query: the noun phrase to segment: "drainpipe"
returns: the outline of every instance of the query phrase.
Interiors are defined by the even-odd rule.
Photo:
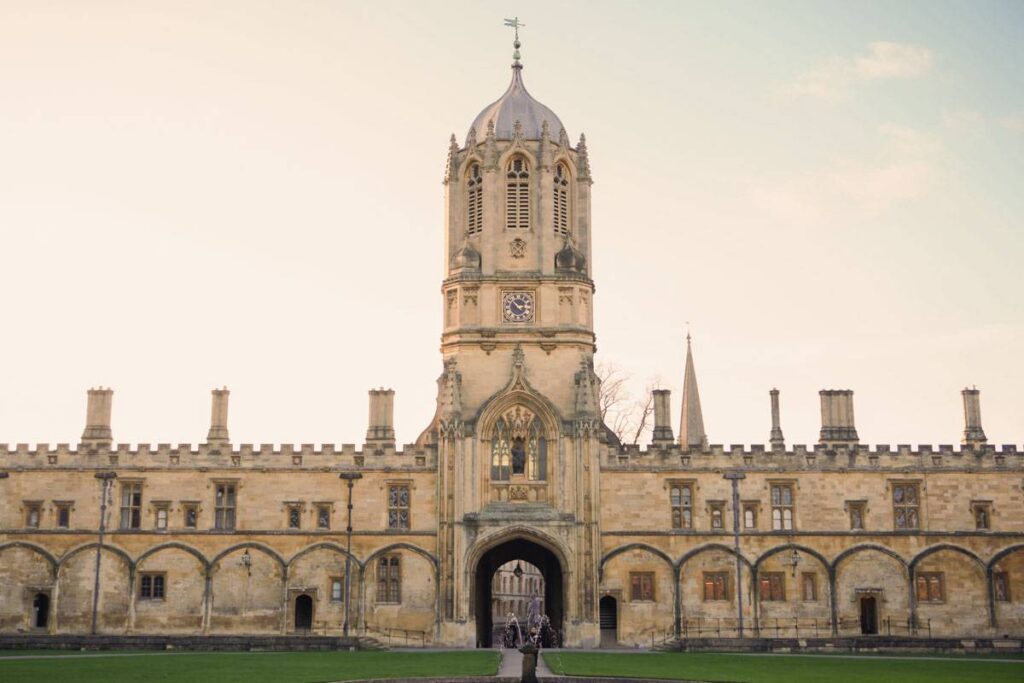
[[[738,629],[738,637],[742,638],[744,634],[743,611],[742,600],[743,596],[742,587],[742,562],[740,552],[740,510],[738,484],[740,480],[745,479],[745,474],[741,472],[728,472],[723,475],[725,479],[730,481],[732,486],[733,530],[736,564],[736,586]]]
[[[97,635],[97,618],[99,595],[101,580],[100,576],[101,564],[101,557],[104,538],[108,493],[113,481],[118,476],[113,472],[99,472],[95,474],[95,478],[101,481],[101,502],[97,549],[95,561],[95,572],[91,619],[91,635]]]

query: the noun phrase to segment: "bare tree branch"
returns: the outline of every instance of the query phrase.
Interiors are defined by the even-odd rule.
[[[660,378],[648,382],[643,395],[635,400],[629,391],[628,384],[631,376],[611,361],[601,360],[594,369],[601,382],[599,401],[601,419],[611,430],[622,444],[637,444],[652,428],[651,422],[654,408],[652,391],[661,387]]]

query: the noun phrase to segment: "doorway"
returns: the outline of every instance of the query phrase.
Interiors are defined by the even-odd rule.
[[[50,601],[49,596],[45,593],[37,593],[33,599],[32,606],[32,627],[36,629],[46,629],[48,625],[48,621]]]
[[[866,635],[873,635],[878,633],[877,604],[876,596],[863,596],[860,600],[860,616],[861,634]]]
[[[564,591],[562,566],[557,556],[545,547],[524,538],[516,538],[490,549],[478,561],[474,575],[474,616],[477,624],[477,647],[493,647],[497,641],[494,636],[495,624],[493,616],[494,606],[494,596],[493,591],[495,576],[499,569],[511,563],[517,563],[526,571],[534,567],[540,574],[543,580],[538,582],[543,590],[543,612],[550,620],[550,627],[561,644],[564,612]],[[498,624],[499,628],[505,624]]]
[[[298,631],[308,631],[312,629],[313,611],[313,601],[310,595],[304,594],[296,597],[295,602],[294,616],[295,620],[295,629]]]
[[[599,618],[601,638],[601,647],[613,647],[618,644],[617,623],[617,613],[618,607],[616,598],[610,595],[606,595],[600,599],[599,608]]]

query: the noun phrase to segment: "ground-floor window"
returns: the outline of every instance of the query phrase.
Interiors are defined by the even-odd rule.
[[[729,576],[728,572],[705,572],[703,581],[705,601],[722,600],[729,600]]]
[[[631,572],[630,577],[631,595],[631,601],[654,601],[654,572]]]
[[[765,572],[760,575],[759,583],[760,597],[761,601],[785,601],[784,574],[781,572]]]
[[[918,602],[944,602],[944,578],[942,573],[938,572],[925,572],[917,574],[916,581],[916,594]]]
[[[165,575],[162,573],[144,573],[140,575],[140,583],[139,598],[143,600],[163,600],[165,597]]]
[[[400,557],[396,555],[389,555],[380,558],[378,562],[377,591],[377,603],[401,603],[401,584]]]

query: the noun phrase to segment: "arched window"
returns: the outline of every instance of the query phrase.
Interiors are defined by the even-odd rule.
[[[530,220],[529,173],[526,161],[520,157],[511,159],[507,167],[506,184],[506,229],[515,230],[528,230],[530,226]]]
[[[482,230],[482,216],[483,212],[482,201],[482,187],[483,179],[480,170],[479,164],[474,163],[470,168],[467,178],[467,235],[474,235],[479,234]]]
[[[553,222],[555,235],[563,237],[567,236],[569,232],[569,172],[564,163],[557,163],[555,171],[554,185]]]
[[[492,465],[491,478],[495,481],[508,481],[512,475],[525,475],[528,480],[546,481],[547,463],[547,440],[542,434],[542,426],[540,420],[527,412],[524,416],[522,408],[516,408],[505,416],[497,418],[492,439]]]
[[[505,424],[503,419],[499,419],[495,427],[495,431],[492,441],[492,466],[491,479],[497,481],[508,481],[510,473],[510,442]]]

